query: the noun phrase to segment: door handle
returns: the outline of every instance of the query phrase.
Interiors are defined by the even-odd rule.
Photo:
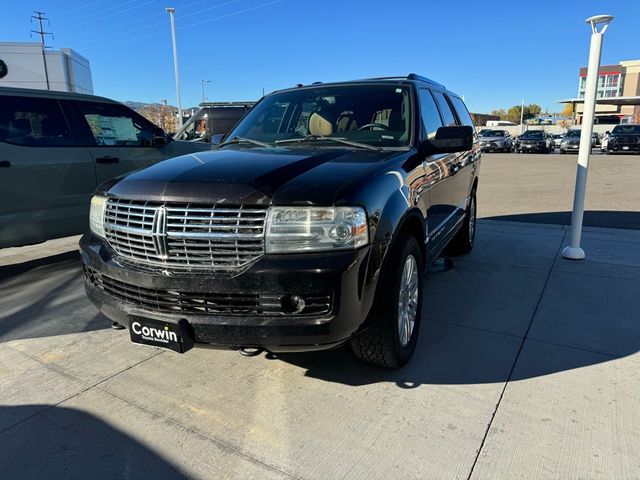
[[[3,160],[5,161],[0,161],[0,167],[9,167],[11,166],[11,162],[9,161]]]
[[[107,156],[103,156],[105,157],[100,157],[96,158],[96,162],[99,163],[104,164],[108,164],[119,163],[120,159],[117,157]]]

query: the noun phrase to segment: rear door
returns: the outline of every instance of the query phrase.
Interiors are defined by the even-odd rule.
[[[169,141],[165,146],[152,146],[153,130],[158,127],[127,107],[117,103],[82,101],[73,101],[75,118],[81,130],[89,151],[96,164],[96,174],[98,184],[120,175],[144,168],[165,159],[185,153],[201,150],[200,146],[189,147],[189,143]]]
[[[459,152],[459,161],[460,168],[457,173],[460,187],[459,198],[460,202],[464,202],[469,196],[477,164],[475,163],[478,158],[479,150],[477,135],[474,135],[474,147],[471,151]],[[462,99],[454,95],[450,95],[451,105],[454,107],[457,114],[459,124],[470,126],[475,130],[475,125]],[[505,132],[507,139],[509,146],[511,141],[509,133]]]
[[[447,158],[447,163],[449,170],[449,176],[446,182],[447,195],[450,203],[453,209],[446,228],[454,228],[463,217],[466,207],[466,202],[469,191],[471,175],[468,167],[471,161],[471,153],[462,151],[449,154]],[[433,93],[441,113],[444,123],[448,126],[461,124],[454,112],[451,102],[447,95],[442,91],[434,90]]]
[[[40,242],[48,239],[82,233],[87,228],[89,202],[96,185],[94,163],[87,149],[78,145],[60,101],[49,96],[0,96],[0,248]]]
[[[446,232],[446,226],[455,208],[455,200],[448,185],[448,180],[450,176],[450,163],[453,155],[447,154],[435,154],[425,158],[424,166],[426,175],[426,183],[428,187],[428,202],[427,215],[429,242],[430,251],[435,253],[444,238],[442,234]],[[434,137],[438,128],[443,126],[443,121],[435,100],[429,89],[425,88],[418,89],[422,123],[422,139],[427,140]]]

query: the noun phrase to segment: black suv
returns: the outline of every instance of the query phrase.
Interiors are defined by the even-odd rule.
[[[535,152],[550,153],[554,151],[555,147],[555,143],[552,136],[541,130],[528,130],[518,137],[518,140],[516,148],[516,152],[520,153],[527,152]]]
[[[421,318],[423,275],[427,267],[446,249],[450,254],[470,252],[474,242],[480,150],[473,122],[461,98],[431,80],[412,74],[408,76],[303,86],[275,92],[263,98],[214,151],[177,157],[100,186],[91,202],[90,231],[80,241],[87,293],[95,305],[110,319],[129,328],[132,341],[184,352],[197,343],[237,349],[246,354],[263,351],[282,352],[329,349],[349,342],[359,359],[392,368],[406,364],[415,349]]]
[[[616,125],[609,135],[607,149],[607,153],[620,152],[640,152],[640,125],[625,124],[627,125]]]

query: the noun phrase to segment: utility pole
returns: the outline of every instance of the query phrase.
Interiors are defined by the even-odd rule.
[[[180,92],[179,79],[178,62],[176,42],[175,25],[174,16],[175,12],[175,8],[169,6],[166,10],[170,17],[172,39],[173,51],[174,67],[176,87],[177,103],[179,120],[178,118],[178,128],[181,128],[183,124],[182,110],[181,105]]]
[[[50,86],[47,67],[45,51],[45,41],[46,35],[51,35],[53,40],[53,33],[49,32],[45,32],[43,28],[43,20],[46,20],[48,25],[50,26],[50,23],[44,12],[34,11],[31,17],[31,22],[32,24],[34,19],[38,20],[39,26],[39,30],[30,30],[30,37],[33,33],[40,35],[41,39],[41,43],[43,63],[47,90],[50,90]]]
[[[521,114],[520,123],[521,129],[520,127],[521,133],[521,135],[524,131],[524,125],[523,121],[524,109],[524,100],[522,100],[521,105]]]

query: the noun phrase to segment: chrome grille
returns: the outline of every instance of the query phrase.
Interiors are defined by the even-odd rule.
[[[610,140],[611,143],[614,143],[620,145],[634,145],[638,143],[640,143],[640,138],[631,136],[629,137],[625,137],[621,136],[619,137],[612,137]]]
[[[264,236],[267,207],[239,205],[208,205],[155,202],[110,198],[107,202],[104,220],[106,239],[115,251],[126,261],[163,268],[170,271],[191,270],[201,270],[231,272],[242,268],[264,254]]]

